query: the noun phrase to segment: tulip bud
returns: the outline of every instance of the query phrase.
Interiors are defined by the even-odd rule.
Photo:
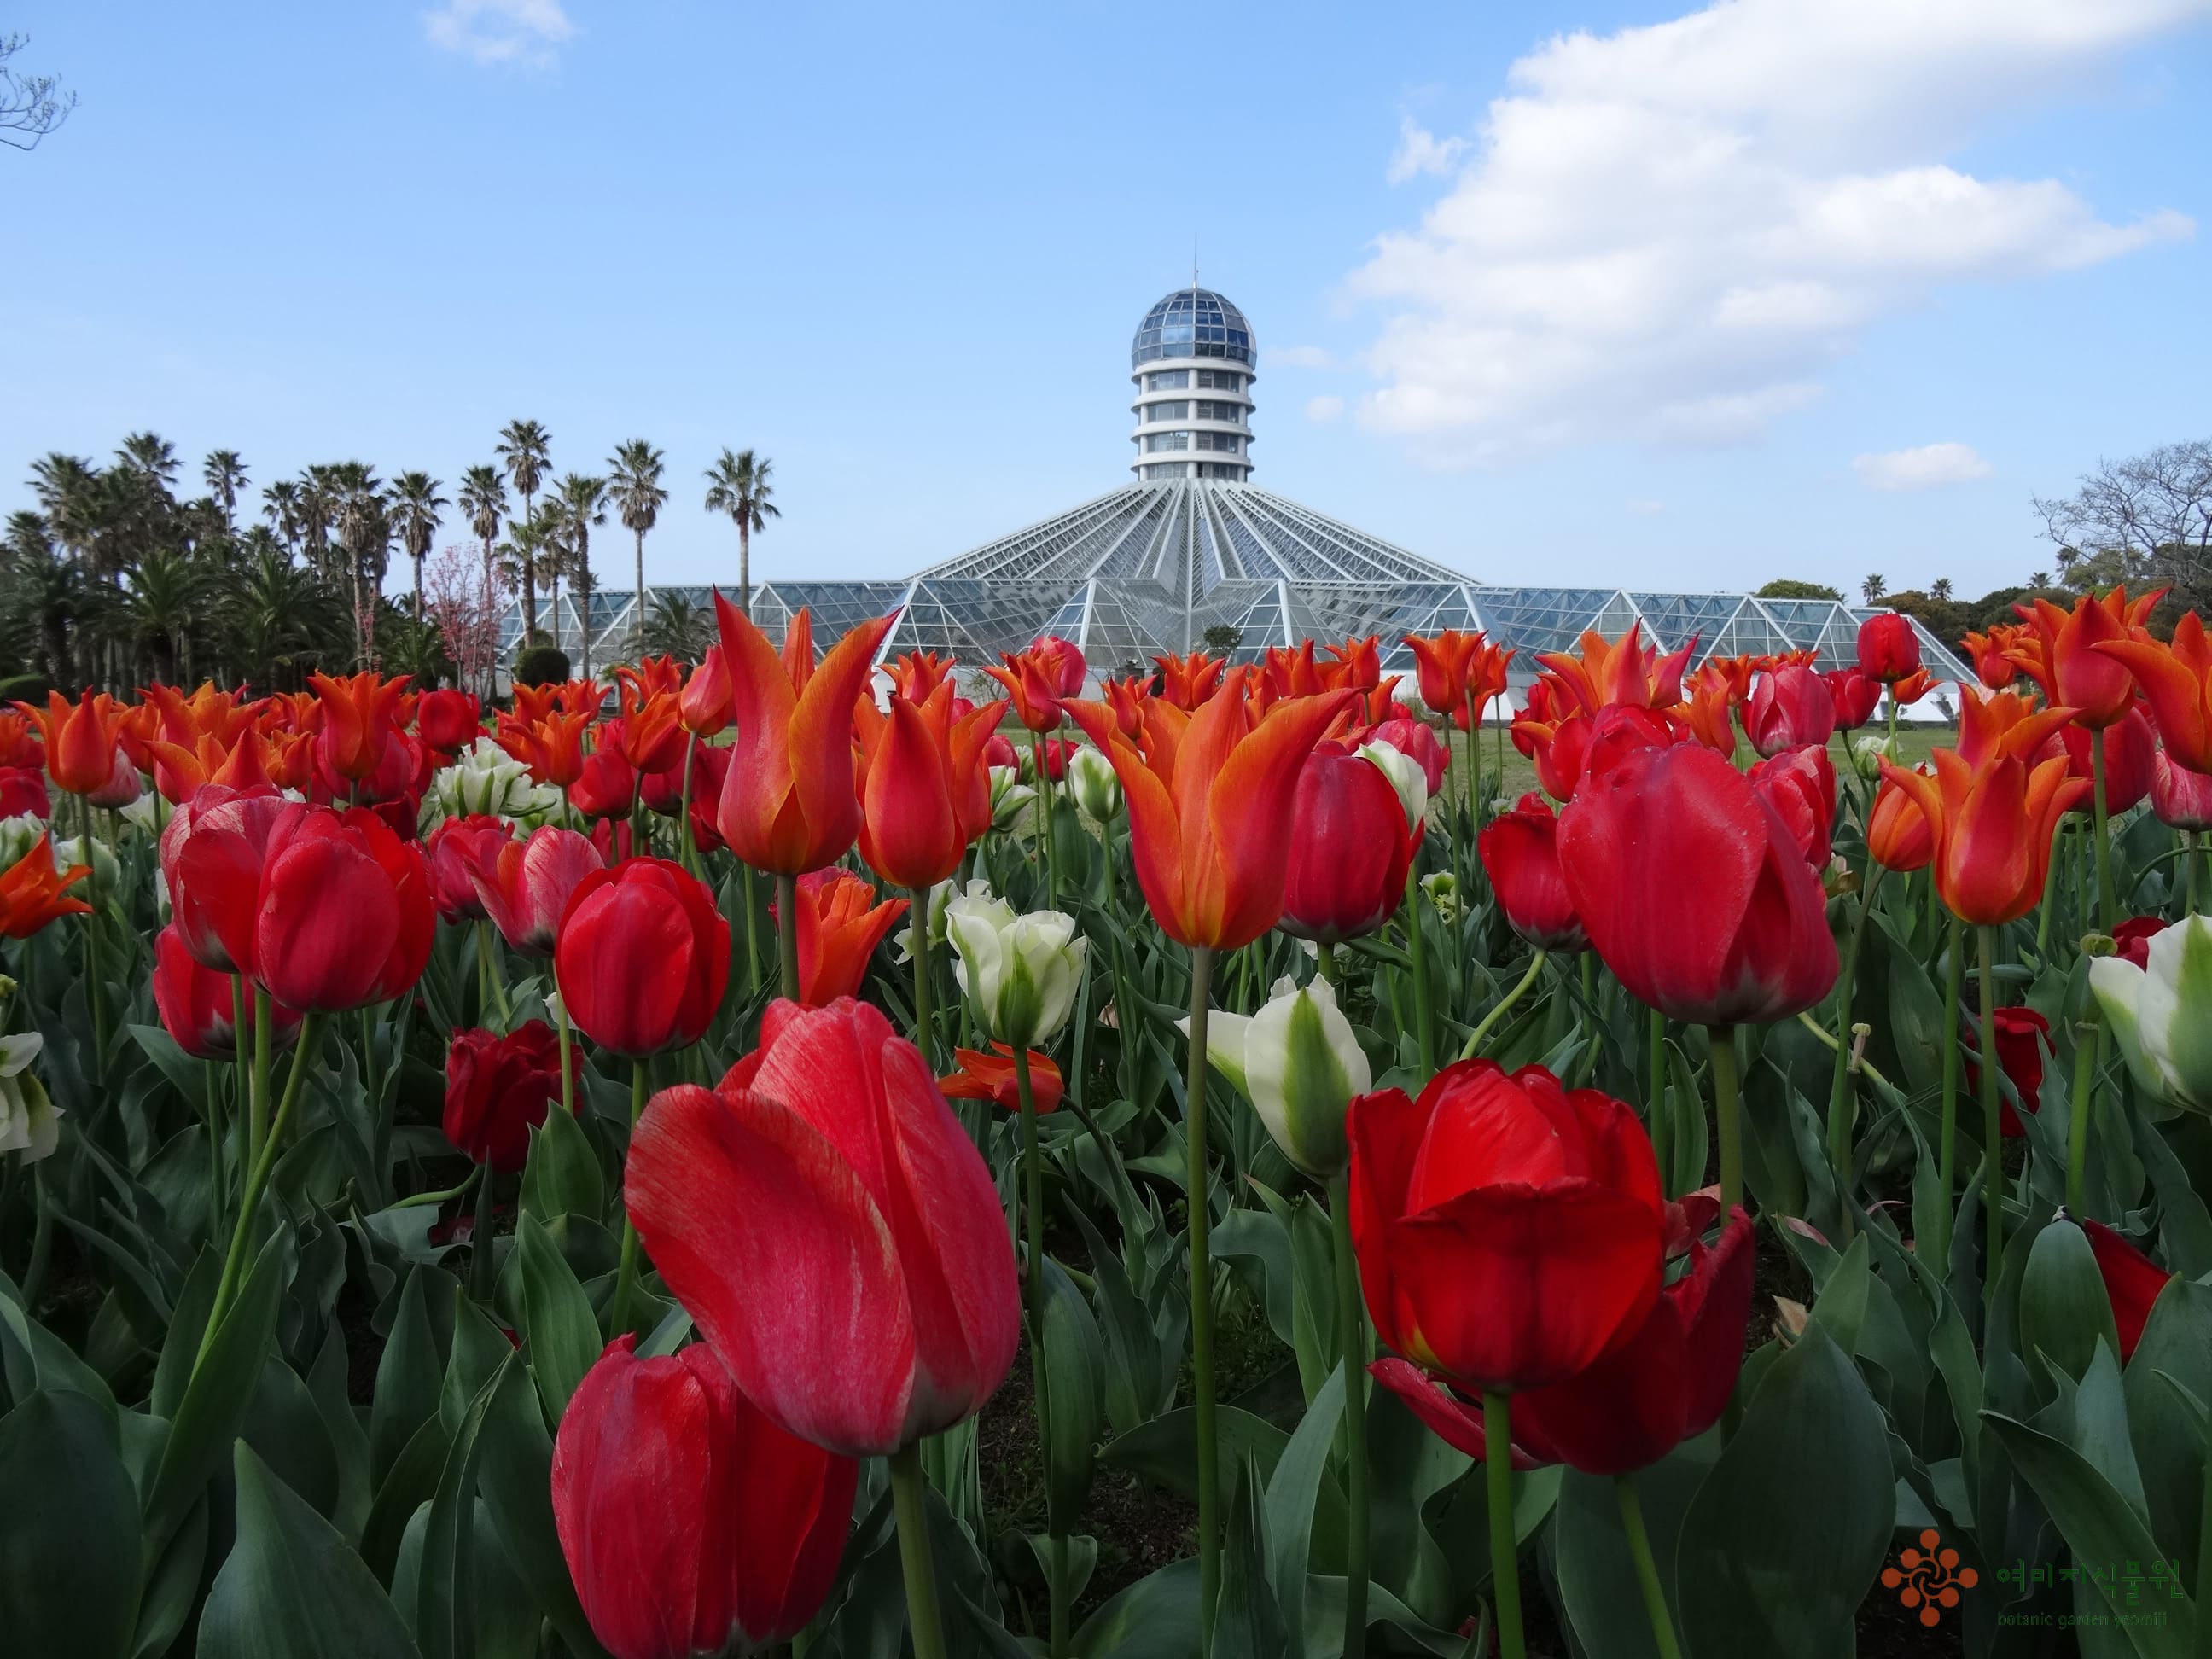
[[[2089,964],[2090,987],[2138,1085],[2176,1106],[2212,1114],[2212,1046],[2204,1037],[2212,1029],[2212,917],[2193,915],[2149,937],[2142,968],[2121,955],[2096,957]]]
[[[1075,800],[1082,812],[1093,822],[1103,825],[1112,823],[1121,811],[1121,785],[1109,757],[1094,748],[1085,746],[1077,749],[1066,762],[1066,773]]]
[[[534,784],[527,765],[514,759],[490,738],[480,738],[459,757],[456,763],[435,772],[425,805],[425,815],[441,817],[489,814],[519,819],[536,818],[557,809],[562,801],[560,790],[553,787]]]
[[[950,905],[957,897],[987,905],[994,896],[988,882],[981,878],[972,879],[963,888],[957,880],[949,878],[931,887],[927,901],[927,944],[933,948],[943,945],[946,939],[946,917]],[[911,962],[915,952],[914,924],[912,919],[893,940],[901,963]]]
[[[28,813],[0,819],[0,871],[5,871],[21,861],[49,831],[46,820]]]
[[[1370,741],[1361,745],[1357,752],[1382,769],[1397,793],[1409,832],[1416,835],[1424,825],[1430,794],[1426,773],[1419,760],[1385,741]]]
[[[953,898],[947,906],[945,931],[956,953],[956,975],[980,1023],[994,1039],[1026,1048],[1048,1042],[1060,1030],[1072,1012],[1088,941],[1076,937],[1073,917],[1053,910],[1018,916],[1002,899],[980,900]]]
[[[1229,1078],[1252,1104],[1285,1156],[1306,1175],[1324,1181],[1343,1171],[1349,1160],[1344,1115],[1352,1099],[1372,1089],[1371,1067],[1328,981],[1317,976],[1302,988],[1286,976],[1275,983],[1268,1003],[1251,1018],[1215,1010],[1208,1015],[1207,1048],[1210,1063]],[[1177,1025],[1188,1037],[1190,1021],[1185,1017]]]
[[[1440,917],[1449,924],[1455,923],[1459,920],[1462,908],[1458,894],[1455,877],[1449,871],[1440,871],[1421,878],[1420,887],[1425,896],[1437,910]]]
[[[1018,768],[994,766],[989,769],[990,796],[993,829],[1003,830],[1010,829],[1020,819],[1036,797],[1036,790],[1019,781]]]
[[[53,844],[53,854],[57,867],[64,868],[73,865],[88,864],[92,868],[98,888],[104,894],[116,892],[121,880],[120,866],[114,854],[106,843],[95,838],[92,842],[92,853],[88,859],[84,853],[84,837],[78,836],[67,839],[57,839]]]
[[[51,1155],[58,1146],[59,1109],[54,1106],[40,1081],[26,1069],[42,1050],[43,1036],[35,1031],[0,1037],[0,1153],[21,1152],[23,1162],[37,1162]]]
[[[1894,747],[1886,737],[1869,733],[1850,738],[1847,750],[1848,759],[1853,771],[1862,778],[1871,780],[1880,777],[1882,760],[1887,759],[1893,762],[1896,757]]]

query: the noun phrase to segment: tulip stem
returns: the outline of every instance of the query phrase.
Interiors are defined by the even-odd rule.
[[[946,1659],[938,1598],[926,1500],[926,1478],[921,1468],[917,1444],[910,1443],[890,1454],[887,1460],[894,1501],[915,1659]]]
[[[1996,1284],[2002,1265],[2002,1229],[2001,1163],[2002,1133],[1999,1077],[1995,1029],[1997,988],[1995,975],[1996,935],[1994,927],[1985,924],[1978,927],[1978,954],[1979,1082],[1984,1118],[1984,1144],[1983,1200],[1986,1218],[1987,1258],[1984,1268],[1984,1305],[1995,1309]]]
[[[246,990],[242,975],[233,973],[231,978],[236,1090],[236,1098],[239,1109],[236,1121],[246,1122],[253,1091],[255,1042],[249,1037],[248,1010],[250,993]]]
[[[2093,826],[2101,932],[2111,933],[2120,920],[2110,858],[2106,753],[2106,730],[2100,726],[2091,732],[2093,789]]]
[[[566,1011],[566,1000],[556,993],[553,999],[557,1018],[557,1042],[562,1104],[565,1113],[572,1118],[575,1115],[573,1086],[573,1059],[571,1024]]]
[[[684,770],[676,830],[677,850],[682,867],[696,875],[698,872],[696,849],[690,827],[690,811],[692,774],[698,739],[696,732],[687,732],[683,765]]]
[[[378,1115],[380,1091],[377,1080],[372,1007],[365,1004],[358,1012],[362,1052],[362,1065],[364,1091],[372,1119]]]
[[[777,928],[781,993],[782,998],[797,1003],[800,999],[800,974],[798,943],[797,875],[780,872],[775,875]]]
[[[626,1204],[617,1287],[611,1308],[612,1330],[617,1336],[631,1328],[629,1306],[638,1274],[639,1238]],[[630,1129],[633,1139],[645,1105],[647,1089],[646,1062],[641,1059],[632,1060]]]
[[[489,1305],[492,1299],[495,1282],[493,1268],[494,1253],[493,1180],[489,1166],[485,1166],[482,1181],[477,1189],[474,1223],[471,1237],[471,1269],[472,1295],[479,1302]]]
[[[2081,1023],[2075,1054],[2069,1116],[2066,1202],[2069,1211],[2078,1218],[2086,1217],[2086,1164],[2088,1120],[2094,1106],[2094,1079],[2101,1059],[2102,1025],[2096,1014],[2096,1005],[2093,998],[2087,1017]]]
[[[929,957],[929,915],[931,892],[928,887],[909,889],[910,931],[913,939],[915,1040],[924,1061],[934,1075],[932,992]],[[1017,1073],[1025,1080],[1027,1063],[1025,1049],[1017,1044]],[[1024,1096],[1028,1095],[1024,1080]]]
[[[1741,1143],[1738,1074],[1732,1026],[1718,1025],[1707,1027],[1714,1082],[1716,1127],[1718,1146],[1722,1213],[1723,1217],[1742,1202]]]
[[[300,1093],[302,1079],[313,1061],[319,1035],[319,1015],[312,1011],[302,1013],[291,1068],[282,1102],[251,1165],[241,1196],[240,1210],[193,1366],[194,1374],[205,1361],[237,1291],[258,1206],[270,1179],[282,1134]],[[268,993],[257,992],[257,1063],[265,1063]]]
[[[246,1160],[249,1170],[259,1157],[269,1135],[271,1085],[271,1052],[274,1020],[273,1000],[269,993],[257,986],[253,992],[254,1030],[252,1090],[248,1109]]]
[[[1942,1197],[1939,1208],[1941,1231],[1934,1267],[1939,1278],[1948,1279],[1952,1226],[1954,1216],[1956,1167],[1957,1097],[1960,1048],[1959,1030],[1964,971],[1963,923],[1954,914],[1948,920],[1941,1101],[1938,1185]]]
[[[1470,689],[1465,694],[1468,724],[1469,770],[1468,777],[1468,809],[1469,819],[1478,833],[1481,827],[1481,814],[1480,738],[1480,726],[1476,709],[1476,698]]]
[[[1516,1005],[1537,978],[1547,958],[1547,952],[1540,949],[1535,951],[1527,969],[1521,979],[1484,1017],[1470,1034],[1459,1055],[1462,1061],[1474,1058],[1480,1053],[1481,1042],[1501,1018]]]
[[[1511,1480],[1512,1474],[1509,1396],[1486,1391],[1482,1396],[1485,1437],[1485,1468],[1492,1572],[1492,1598],[1497,1609],[1502,1659],[1525,1659]]]
[[[496,1009],[501,1030],[503,1034],[511,1021],[512,1012],[501,971],[496,959],[492,925],[487,918],[477,922],[480,963],[491,991],[492,1006]]]
[[[1027,1309],[1032,1377],[1042,1462],[1046,1474],[1048,1529],[1053,1541],[1053,1565],[1048,1576],[1050,1659],[1062,1659],[1067,1646],[1069,1609],[1064,1565],[1067,1517],[1060,1513],[1057,1486],[1054,1479],[1049,1378],[1044,1354],[1043,1206],[1042,1161],[1028,1048],[1019,1042],[1012,1045],[1019,1109],[1024,1166],[1026,1243],[1024,1283]]]
[[[395,1209],[440,1205],[472,1191],[484,1173],[485,1165],[472,1165],[470,1175],[454,1187],[447,1189],[416,1194],[396,1200],[386,1209]]]
[[[86,997],[93,1016],[94,1030],[93,1079],[97,1083],[104,1079],[106,1046],[106,1008],[101,983],[98,932],[100,897],[91,801],[88,795],[80,796],[82,856],[90,873],[88,878],[88,898],[93,908],[84,915],[83,945]]]
[[[746,951],[749,994],[757,995],[761,987],[762,976],[756,925],[757,918],[754,894],[754,872],[750,866],[740,865],[743,920],[742,925]]]
[[[1335,945],[1328,943],[1321,943],[1316,945],[1316,975],[1322,980],[1334,986],[1337,977],[1337,957]]]
[[[1190,1277],[1190,1313],[1195,1416],[1200,1580],[1200,1653],[1210,1653],[1220,1573],[1212,1313],[1210,1276],[1206,1095],[1210,984],[1214,956],[1212,947],[1192,946],[1189,1040],[1186,1108],[1188,1229]]]
[[[1616,1476],[1615,1483],[1620,1514],[1660,1659],[1679,1659],[1680,1651],[1664,1591],[1654,1559],[1632,1473]]]
[[[1364,1651],[1369,1573],[1369,1476],[1366,1427],[1366,1339],[1362,1297],[1350,1227],[1347,1173],[1340,1171],[1329,1179],[1329,1200],[1334,1245],[1337,1312],[1343,1364],[1347,1517],[1345,1659],[1360,1659]]]
[[[1425,1079],[1436,1072],[1424,929],[1420,913],[1418,864],[1418,860],[1408,864],[1405,913],[1414,994],[1416,1035],[1421,1075]]]
[[[1887,870],[1876,865],[1861,891],[1861,901],[1853,915],[1838,984],[1837,1030],[1827,1121],[1828,1149],[1836,1182],[1842,1238],[1846,1246],[1856,1232],[1856,1208],[1851,1195],[1854,1121],[1857,1100],[1851,1084],[1852,1010],[1860,951],[1875,893]]]

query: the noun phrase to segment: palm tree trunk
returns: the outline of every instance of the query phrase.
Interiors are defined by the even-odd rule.
[[[641,660],[644,655],[643,634],[646,603],[643,569],[643,553],[644,531],[635,530],[635,591],[633,624],[633,659]]]
[[[493,537],[485,537],[483,544],[483,581],[480,601],[484,611],[483,627],[496,630],[497,620],[493,604],[495,585]],[[493,648],[484,668],[482,696],[483,705],[489,709],[495,696],[496,651],[497,638],[495,631],[491,642]]]
[[[524,595],[524,629],[523,643],[526,647],[533,642],[537,629],[537,614],[534,558],[526,557],[523,573]],[[534,492],[526,492],[526,525],[534,520]]]
[[[416,622],[419,627],[424,619],[423,587],[423,569],[426,548],[413,554],[414,573],[414,611]]]
[[[750,616],[750,594],[749,548],[749,527],[744,518],[740,515],[738,526],[740,537],[740,592],[739,609],[749,620]]]

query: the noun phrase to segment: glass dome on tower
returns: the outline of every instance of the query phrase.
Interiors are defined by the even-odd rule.
[[[1133,368],[1154,360],[1192,358],[1221,359],[1251,365],[1255,362],[1256,348],[1250,328],[1242,312],[1218,293],[1194,286],[1172,292],[1158,301],[1146,315],[1133,339],[1132,352]]]

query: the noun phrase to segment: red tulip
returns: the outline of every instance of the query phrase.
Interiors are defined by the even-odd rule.
[[[26,816],[50,818],[52,807],[45,777],[40,770],[26,767],[0,766],[0,818]]]
[[[2039,598],[2032,612],[2022,613],[2032,626],[2022,630],[2007,656],[2040,686],[2049,704],[2073,708],[2076,722],[2089,729],[2110,726],[2124,717],[2134,700],[2133,658],[2140,653],[2104,648],[2148,639],[2142,624],[2164,590],[2130,601],[2123,586],[2102,598],[2085,593],[2069,612]]]
[[[456,690],[440,690],[423,693],[416,706],[416,732],[422,743],[433,750],[449,754],[472,744],[481,730],[479,699],[473,694]]]
[[[437,824],[424,846],[433,899],[442,920],[460,922],[485,918],[487,913],[471,872],[477,863],[495,868],[499,849],[514,837],[508,823],[495,815],[472,814],[444,819]]]
[[[1818,673],[1808,667],[1790,665],[1755,680],[1742,714],[1745,732],[1762,757],[1771,757],[1784,750],[1813,744],[1826,745],[1836,727],[1835,705],[1828,687]]]
[[[1409,757],[1421,766],[1427,791],[1432,797],[1443,789],[1449,764],[1449,755],[1430,726],[1409,717],[1394,717],[1368,726],[1351,741],[1356,748],[1370,743],[1382,743]]]
[[[289,803],[248,796],[216,808],[196,825],[179,854],[176,878],[212,927],[226,961],[207,965],[244,973],[279,1003],[302,1012],[339,1012],[389,1000],[412,988],[428,963],[437,919],[420,849],[396,836],[374,814],[357,808],[344,811]],[[191,930],[179,926],[188,949],[196,946]]]
[[[550,1496],[560,1544],[592,1632],[615,1659],[691,1659],[695,1654],[752,1653],[793,1638],[810,1623],[832,1589],[850,1522],[859,1465],[784,1433],[747,1400],[709,1346],[696,1343],[672,1356],[637,1359],[635,1335],[625,1333],[610,1344],[568,1400],[554,1446]]]
[[[737,735],[716,817],[721,837],[743,862],[771,873],[797,875],[833,863],[851,848],[860,830],[861,814],[854,784],[851,726],[854,705],[870,676],[874,653],[894,619],[886,617],[860,624],[848,633],[816,667],[812,660],[811,623],[804,609],[791,619],[781,659],[753,623],[716,594],[724,655],[731,679]]]
[[[1911,617],[1895,612],[1886,612],[1871,617],[1861,624],[1857,636],[1857,659],[1860,671],[1870,678],[1886,684],[1905,679],[1919,670],[1922,659],[1920,642]]]
[[[1136,873],[1154,918],[1170,937],[1188,946],[1232,949],[1257,939],[1280,919],[1291,848],[1281,829],[1290,817],[1305,760],[1348,695],[1331,693],[1282,702],[1262,717],[1253,714],[1243,696],[1215,696],[1188,717],[1164,701],[1147,707],[1143,732],[1134,740],[1122,737],[1109,709],[1101,704],[1071,701],[1068,714],[1114,764],[1127,801]]]
[[[2133,1357],[2159,1296],[2179,1275],[2159,1266],[2121,1234],[2094,1219],[2079,1218],[2087,1236],[2113,1311],[2123,1364]]]
[[[571,1021],[601,1048],[635,1059],[697,1042],[710,1025],[726,990],[730,963],[730,928],[703,884],[672,861],[636,856],[588,875],[576,886],[560,924],[553,959],[560,993]]]
[[[1473,1394],[1534,1388],[1576,1376],[1639,1328],[1659,1294],[1665,1217],[1655,1155],[1632,1109],[1592,1090],[1568,1092],[1541,1066],[1507,1074],[1489,1060],[1454,1063],[1433,1078],[1417,1101],[1395,1089],[1356,1097],[1349,1108],[1351,1227],[1366,1304],[1379,1337],[1413,1363]]]
[[[23,714],[0,708],[0,768],[24,769],[36,772],[43,770],[46,762],[46,750],[32,720]]]
[[[732,717],[732,690],[720,645],[711,646],[686,680],[679,697],[679,716],[686,730],[703,739],[713,738],[726,728]]]
[[[1590,1475],[1620,1475],[1650,1466],[1719,1420],[1739,1377],[1753,1286],[1754,1235],[1749,1218],[1737,1206],[1715,1249],[1688,1241],[1689,1272],[1665,1286],[1638,1331],[1583,1371],[1566,1380],[1512,1395],[1510,1404],[1512,1445],[1530,1463],[1564,1463]],[[1386,1358],[1370,1369],[1443,1439],[1480,1461],[1485,1453],[1481,1413],[1404,1361]]]
[[[204,825],[223,832],[218,857],[225,865],[235,865],[241,877],[258,872],[270,829],[289,804],[270,787],[241,792],[222,785],[203,785],[171,817],[160,839],[160,860],[169,894],[173,919],[185,947],[202,965],[225,974],[240,971],[216,929],[215,917],[183,878],[185,854],[191,840]],[[232,890],[235,883],[225,883],[225,890]]]
[[[909,908],[908,900],[896,898],[876,902],[876,891],[867,882],[842,869],[831,868],[808,873],[798,881],[797,938],[801,1002],[807,1006],[823,1006],[842,997],[857,996],[875,949]]]
[[[919,703],[896,696],[883,714],[865,696],[856,703],[855,718],[865,760],[860,787],[863,817],[858,837],[862,857],[885,881],[902,889],[926,889],[953,876],[972,842],[991,826],[990,785],[983,763],[983,750],[1007,705],[994,702],[956,717],[951,684],[945,682]]]
[[[985,667],[983,672],[1005,687],[1018,719],[1031,732],[1042,734],[1056,731],[1062,720],[1062,704],[1072,693],[1061,691],[1062,660],[1057,657],[1041,655],[1037,647],[1017,654],[1002,654],[1003,667]],[[1080,654],[1075,690],[1080,690]]]
[[[419,799],[434,769],[430,752],[412,735],[393,727],[383,732],[374,769],[361,778],[352,778],[336,771],[327,736],[331,727],[327,722],[310,748],[314,769],[307,793],[319,805],[374,804]]]
[[[1053,690],[1062,698],[1075,696],[1083,690],[1087,666],[1082,651],[1074,643],[1055,635],[1044,635],[1033,643],[1029,653],[1037,661]]]
[[[1808,746],[1784,751],[1755,764],[1748,775],[1754,789],[1775,811],[1796,842],[1808,864],[1816,871],[1825,871],[1832,858],[1831,835],[1837,804],[1837,778],[1826,746]]]
[[[1838,952],[1826,923],[1824,892],[1795,836],[1750,782],[1711,750],[1688,744],[1633,751],[1586,782],[1560,819],[1559,850],[1567,889],[1595,949],[1635,997],[1677,1020],[1713,1025],[1779,1020],[1818,1004],[1832,988],[1838,970]]]
[[[1382,768],[1340,743],[1324,740],[1307,755],[1291,803],[1280,928],[1288,934],[1332,945],[1373,933],[1395,915],[1405,896],[1407,873],[1422,836],[1423,826],[1407,824],[1406,807]]]
[[[787,1432],[849,1455],[888,1454],[974,1416],[1003,1378],[1017,1351],[1020,1309],[1012,1247],[990,1173],[941,1096],[922,1057],[873,1007],[842,1000],[821,1011],[776,1005],[764,1022],[762,1048],[738,1064],[714,1091],[680,1085],[654,1097],[632,1139],[624,1192],[630,1215],[661,1277],[730,1368],[744,1394]]]
[[[1514,810],[1497,817],[1478,835],[1477,851],[1500,906],[1514,931],[1537,948],[1552,953],[1586,951],[1589,943],[1567,892],[1556,848],[1557,819],[1541,796],[1532,792],[1522,796]]]
[[[2049,1023],[2043,1015],[2024,1006],[1999,1007],[1993,1015],[1999,1068],[2015,1090],[2022,1107],[2032,1115],[2039,1109],[2039,1091],[2044,1074],[2044,1049],[2048,1042]],[[2012,1101],[2000,1098],[2001,1133],[2006,1138],[2021,1138],[2027,1133],[2014,1111]],[[1965,1060],[1966,1086],[1970,1095],[1979,1090],[1979,1068],[1974,1057]],[[1978,1028],[1961,1030],[1971,1054],[1978,1051]]]
[[[544,1021],[532,1018],[503,1036],[482,1029],[466,1029],[455,1032],[447,1052],[443,1125],[447,1139],[471,1160],[502,1173],[522,1170],[528,1152],[528,1130],[544,1122],[550,1105],[562,1098],[561,1058],[557,1035]]]
[[[464,845],[461,853],[483,909],[510,948],[534,956],[551,955],[565,909],[577,888],[590,876],[605,868],[605,860],[592,842],[574,830],[545,824],[526,837],[495,842],[487,837]]]
[[[63,915],[92,913],[91,904],[68,894],[67,889],[91,876],[91,867],[79,864],[58,869],[55,864],[51,837],[43,835],[27,854],[0,873],[0,937],[27,939]]]
[[[126,712],[106,694],[87,690],[75,705],[64,701],[58,692],[49,691],[47,709],[41,711],[25,702],[15,705],[39,726],[44,742],[47,770],[57,787],[70,794],[88,795],[109,784],[114,772],[120,726]]]
[[[570,713],[555,711],[533,722],[512,714],[501,714],[497,723],[496,742],[513,758],[529,767],[534,782],[566,789],[580,775],[585,759],[581,736],[594,717],[590,711]]]
[[[1883,684],[1869,675],[1854,668],[1830,672],[1821,676],[1833,702],[1836,731],[1855,731],[1867,724],[1880,703]]]
[[[231,975],[204,967],[191,956],[173,922],[156,936],[152,989],[157,1012],[166,1031],[187,1054],[196,1059],[231,1059],[240,1050]],[[296,1036],[300,1014],[289,1007],[275,1004],[271,1035],[272,1048],[288,1047]],[[252,1043],[256,999],[250,993],[243,999],[246,1042]]]
[[[2212,774],[2191,770],[2176,763],[2163,748],[2154,755],[2150,793],[2154,814],[2161,823],[2172,828],[2199,831],[2212,829]]]
[[[988,1100],[1008,1110],[1019,1110],[1019,1087],[1011,1045],[994,1042],[991,1052],[955,1048],[955,1059],[959,1070],[939,1079],[939,1087],[947,1098]],[[1052,1112],[1064,1098],[1064,1078],[1057,1065],[1047,1055],[1035,1049],[1028,1050],[1033,1109],[1040,1115]]]
[[[2148,969],[2148,941],[2172,924],[2159,916],[2138,916],[2124,921],[2114,928],[2112,936],[2118,947],[2116,954],[2139,968]]]
[[[574,811],[589,819],[626,817],[632,808],[638,775],[618,747],[599,747],[584,760],[580,774],[568,790],[568,802]]]
[[[2151,794],[2159,750],[2152,726],[2140,703],[2104,729],[2107,811],[2115,814],[2130,810]],[[2076,724],[2063,727],[2060,734],[2072,776],[2094,782],[2092,733]],[[2087,797],[2078,810],[2090,810]]]

